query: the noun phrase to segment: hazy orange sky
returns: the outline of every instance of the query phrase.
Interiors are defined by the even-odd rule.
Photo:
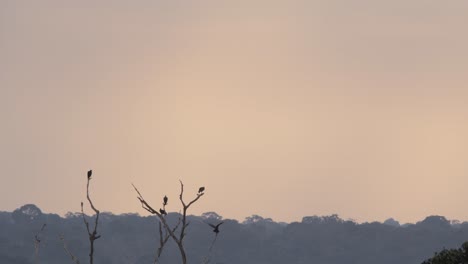
[[[227,218],[240,219],[255,213],[279,221],[296,221],[307,215],[335,214],[360,221],[382,221],[391,216],[403,222],[415,222],[435,213],[453,219],[468,220],[468,47],[468,1],[397,0],[391,1],[360,0],[244,1],[164,1],[156,0],[126,1],[12,1],[0,1],[0,210],[13,210],[26,203],[34,203],[44,211],[62,214],[79,210],[81,201],[85,199],[86,170],[93,168],[92,196],[101,211],[143,213],[130,182],[137,184],[147,200],[158,205],[162,196],[169,195],[169,210],[178,210],[175,202],[179,189],[178,178],[185,182],[187,193],[193,195],[200,185],[206,186],[206,196],[193,207],[192,213],[215,211]]]

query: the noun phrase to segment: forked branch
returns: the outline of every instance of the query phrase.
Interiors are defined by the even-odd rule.
[[[167,230],[165,230],[165,234],[163,237],[163,230],[162,225],[160,220],[159,222],[159,234],[160,242],[155,259],[154,264],[158,263],[160,257],[161,257],[164,247],[168,241],[171,236]],[[177,230],[181,222],[181,221],[180,217],[176,225],[172,230],[173,233]]]
[[[177,224],[173,229],[168,224],[164,216],[161,212],[154,209],[143,197],[137,188],[132,184],[134,188],[138,195],[137,197],[141,204],[142,208],[159,218],[160,222],[159,233],[160,231],[160,246],[158,249],[157,255],[155,259],[155,263],[157,262],[161,254],[165,244],[170,236],[178,247],[182,259],[182,263],[185,264],[187,263],[187,259],[185,249],[183,243],[186,234],[185,231],[188,225],[186,217],[188,209],[204,195],[204,188],[200,189],[196,197],[187,204],[185,202],[183,198],[184,190],[184,186],[181,180],[180,183],[181,189],[179,197],[182,205],[182,215]],[[181,223],[181,231],[178,237],[175,232]],[[163,240],[162,230],[162,226],[166,233]],[[165,206],[164,211],[165,213]]]
[[[199,192],[195,198],[187,204],[185,203],[183,198],[184,190],[184,186],[182,181],[180,180],[179,179],[180,185],[180,189],[181,189],[180,193],[179,198],[183,207],[182,220],[182,229],[180,233],[179,240],[180,241],[182,242],[185,236],[185,230],[188,225],[186,218],[187,211],[192,204],[193,204],[201,198],[204,194],[204,192]]]

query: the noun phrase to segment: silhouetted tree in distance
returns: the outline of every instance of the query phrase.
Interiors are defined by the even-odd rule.
[[[468,222],[454,224],[443,217],[429,217],[415,224],[396,226],[376,222],[370,223],[358,223],[335,216],[306,216],[303,221],[288,223],[280,223],[259,215],[250,217],[244,223],[229,219],[224,219],[213,211],[199,216],[187,215],[188,229],[184,243],[189,264],[202,263],[215,235],[207,222],[214,223],[224,222],[220,229],[220,234],[210,258],[211,264],[222,263],[263,264],[304,264],[315,263],[338,264],[409,264],[420,263],[447,248],[458,248],[468,239]],[[34,264],[34,246],[31,239],[45,222],[47,234],[41,237],[40,262],[46,264],[61,264],[72,263],[58,237],[62,233],[67,239],[67,245],[78,256],[84,256],[89,253],[89,243],[82,217],[81,212],[67,213],[64,218],[54,214],[42,213],[41,217],[26,222],[22,220],[28,217],[18,210],[14,219],[11,212],[0,212],[0,263]],[[131,263],[146,264],[154,262],[156,248],[159,242],[158,216],[141,216],[132,213],[116,215],[109,213],[101,212],[99,220],[99,233],[104,235],[100,238],[94,258],[95,264],[126,264]],[[180,255],[177,245],[169,238],[160,259],[161,263],[180,263]],[[165,219],[171,227],[176,226],[182,215],[176,212],[169,212]],[[164,230],[161,238],[165,238]]]

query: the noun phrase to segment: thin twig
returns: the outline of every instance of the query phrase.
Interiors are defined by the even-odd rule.
[[[62,242],[64,249],[66,252],[70,257],[72,261],[76,264],[80,264],[80,262],[76,256],[75,256],[69,251],[67,246],[63,235],[60,235],[59,237]]]
[[[216,241],[217,241],[218,234],[216,234],[210,246],[208,253],[208,255],[204,258],[203,263],[204,264],[209,264],[207,263],[211,262],[212,252],[214,246]]]
[[[162,225],[160,220],[159,223],[159,231],[160,243],[159,247],[157,251],[157,255],[156,255],[154,263],[158,263],[160,257],[163,251],[165,245],[170,237],[171,237],[169,233],[166,229],[165,231],[165,235],[163,238]],[[175,232],[178,228],[181,222],[181,221],[180,217],[176,225],[172,230],[172,232]]]
[[[204,264],[209,264],[211,261],[211,257],[210,256],[206,256],[203,260],[202,264],[203,263]]]
[[[46,224],[43,224],[41,228],[35,235],[34,239],[35,257],[35,263],[38,264],[39,262],[39,250],[41,241],[40,236],[41,232],[43,231],[46,226]]]
[[[215,236],[215,237],[212,242],[209,249],[209,253],[211,254],[213,247],[217,239],[218,235],[217,233]]]

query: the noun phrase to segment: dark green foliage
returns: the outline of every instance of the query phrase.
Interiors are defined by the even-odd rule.
[[[435,253],[434,257],[423,262],[422,264],[468,264],[468,242],[465,242],[460,249],[445,249],[440,252],[436,253]]]

